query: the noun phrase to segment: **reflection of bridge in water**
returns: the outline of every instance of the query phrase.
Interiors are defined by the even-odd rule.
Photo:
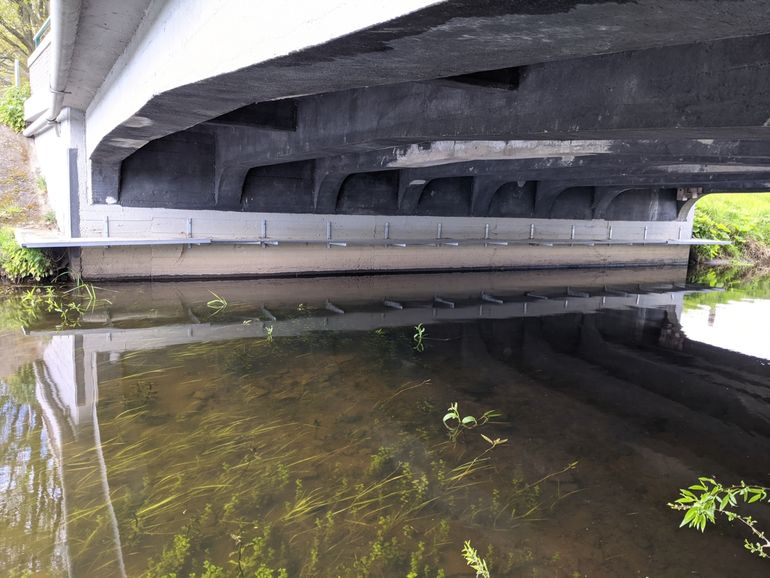
[[[415,286],[399,278],[400,292],[392,282],[386,293],[375,285],[373,294],[350,293],[318,301],[318,294],[336,295],[350,280],[328,279],[324,287],[319,279],[290,283],[296,291],[286,293],[287,283],[278,281],[256,301],[247,284],[232,283],[231,287],[237,297],[227,297],[237,308],[228,321],[226,311],[221,320],[208,314],[203,322],[187,303],[205,302],[211,294],[200,286],[188,288],[171,288],[171,299],[156,314],[155,322],[149,327],[131,327],[132,322],[146,321],[145,313],[123,308],[119,301],[104,311],[85,315],[82,321],[102,325],[96,328],[66,330],[64,334],[81,337],[85,354],[108,352],[113,354],[140,349],[160,348],[177,344],[252,338],[295,336],[314,331],[359,331],[482,319],[503,319],[521,317],[541,317],[574,313],[592,313],[602,309],[651,308],[672,305],[677,312],[681,310],[682,298],[687,291],[684,284],[667,282],[639,284],[621,282],[628,277],[618,275],[619,285],[595,284],[595,278],[583,279],[592,287],[557,285],[549,285],[549,281],[559,282],[559,276],[541,274],[530,286],[522,285],[520,273],[492,284],[493,290],[479,288],[469,284],[445,288],[439,296],[431,283],[438,280],[425,275]],[[188,323],[177,323],[180,313],[188,318]],[[382,279],[368,279],[366,283],[382,284]],[[309,314],[297,317],[298,306]],[[153,298],[161,297],[153,287]]]
[[[553,387],[596,405],[670,429],[674,436],[701,436],[712,444],[713,455],[729,455],[737,463],[760,450],[770,451],[770,409],[756,402],[770,392],[766,367],[755,359],[689,341],[677,323],[687,291],[680,270],[658,270],[507,273],[381,278],[341,278],[219,283],[214,289],[231,303],[225,311],[205,320],[211,285],[194,283],[123,286],[110,303],[85,317],[83,327],[54,332],[35,330],[31,333],[52,335],[42,361],[36,365],[37,394],[58,460],[64,491],[70,575],[88,575],[98,567],[104,575],[125,575],[120,527],[111,503],[109,467],[103,455],[98,410],[100,384],[122,378],[121,354],[194,343],[266,338],[268,330],[273,337],[297,336],[318,331],[365,331],[425,324],[431,336],[456,336],[459,355],[472,356],[487,367],[513,365],[519,370],[536,373],[544,388]],[[95,534],[105,519],[111,531]]]
[[[62,488],[65,534],[67,538],[64,556],[70,576],[89,575],[82,572],[81,560],[98,560],[99,571],[106,576],[126,576],[119,530],[111,500],[107,466],[104,461],[97,409],[98,399],[98,375],[93,356],[85,355],[81,339],[73,335],[54,335],[45,350],[43,360],[35,364],[36,387],[35,392],[55,455]],[[107,517],[110,532],[102,535],[99,521]]]

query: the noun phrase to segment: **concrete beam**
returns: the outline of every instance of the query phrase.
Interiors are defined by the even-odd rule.
[[[770,58],[770,36],[762,36],[533,65],[526,68],[516,91],[451,88],[430,83],[411,83],[354,90],[298,99],[298,127],[296,133],[252,133],[242,128],[223,141],[218,154],[233,164],[254,162],[268,164],[305,157],[327,156],[355,150],[382,148],[386,145],[458,139],[482,141],[612,139],[616,140],[735,139],[767,137],[770,132],[766,124],[770,107],[770,78],[765,71]]]
[[[240,245],[211,245],[191,249],[164,247],[137,247],[83,248],[80,260],[80,274],[87,280],[105,279],[240,276],[290,276],[309,273],[313,274],[347,272],[418,271],[474,269],[541,268],[572,266],[667,265],[685,265],[690,247],[683,245],[641,245],[533,247],[515,246],[491,249],[482,246],[465,248],[449,247],[408,247],[404,249],[379,247],[311,248],[306,247],[270,249]]]
[[[594,218],[605,219],[607,211],[614,200],[622,193],[633,189],[628,186],[603,186],[595,188],[595,195],[593,207]]]
[[[495,194],[502,186],[511,181],[510,177],[491,176],[475,177],[473,183],[471,205],[471,216],[487,216],[490,205]]]
[[[740,157],[723,154],[721,144],[704,145],[698,150],[685,146],[694,141],[659,142],[654,145],[647,143],[639,151],[622,141],[471,141],[428,142],[367,152],[350,153],[316,159],[327,173],[343,173],[348,174],[389,170],[408,170],[413,178],[433,178],[457,176],[493,176],[508,175],[513,181],[522,178],[536,180],[551,175],[567,174],[579,178],[592,175],[603,178],[654,175],[676,179],[684,175],[691,175],[696,182],[708,181],[713,177],[725,174],[734,179],[739,175],[764,174],[770,170],[770,142],[765,145],[767,156]],[[673,144],[692,149],[690,154],[673,154]]]
[[[556,200],[566,189],[570,188],[574,184],[567,181],[539,181],[537,185],[535,197],[534,211],[534,215],[539,218],[549,218],[554,204]]]
[[[408,178],[402,175],[398,202],[404,199],[406,180],[429,180],[433,178],[466,176],[507,178],[507,182],[523,180],[555,180],[588,181],[588,185],[657,185],[706,184],[726,179],[734,181],[740,178],[753,181],[767,177],[770,167],[770,144],[750,141],[721,141],[681,140],[649,142],[571,140],[567,141],[442,141],[388,148],[374,151],[349,153],[315,159],[315,200],[322,181],[328,177],[326,188],[330,189],[334,174],[339,188],[347,175],[393,169],[410,172]],[[251,165],[260,162],[254,158],[237,164],[221,153],[216,162],[214,179],[216,206],[224,210],[238,208],[246,176]],[[117,177],[105,181],[103,174],[115,173],[114,165],[94,163],[94,200],[103,203],[107,197],[117,198]],[[136,154],[138,170],[147,171],[157,164],[154,150],[146,148]],[[171,163],[161,163],[162,172],[154,176],[159,180],[168,179],[167,172],[189,173],[186,167],[174,169]],[[232,138],[232,128],[222,132],[214,130],[217,151],[226,148],[220,141]],[[168,137],[153,144],[157,149],[168,139],[173,150],[180,137]],[[271,165],[283,172],[289,171],[289,164]],[[168,204],[174,204],[176,196],[172,193],[167,199]],[[212,161],[193,155],[201,163]],[[266,139],[266,131],[258,131]]]
[[[153,3],[130,44],[89,108],[89,155],[96,159],[118,162],[149,141],[189,127],[254,102],[359,87],[452,76],[557,60],[769,33],[770,6],[762,0],[734,0],[727,11],[723,0],[639,0],[635,2],[607,2],[600,0],[564,0],[548,3],[533,1],[500,4],[463,0],[436,3],[415,1],[373,2],[353,6],[296,0],[272,5],[268,14],[265,7],[230,0],[214,4],[200,0],[175,0]],[[212,48],[212,39],[225,31],[228,38],[229,58],[223,60]],[[664,72],[677,58],[658,58],[671,91],[677,92],[682,82]],[[613,84],[615,93],[621,93],[646,77],[635,73]],[[705,81],[705,71],[719,70],[693,63],[691,73]],[[585,97],[594,98],[607,84],[597,82]],[[569,78],[578,78],[583,67],[568,67]],[[582,93],[572,89],[559,98]],[[700,111],[692,109],[688,117],[699,116]],[[741,66],[734,66],[733,73],[740,75]],[[697,98],[690,102],[708,103]]]
[[[79,12],[78,31],[72,50],[72,58],[63,106],[84,110],[88,107],[97,91],[118,59],[125,50],[146,12],[152,0],[132,0],[128,2],[117,0],[100,0],[96,2],[83,2]]]
[[[537,215],[547,216],[561,192],[570,187],[621,187],[625,189],[642,187],[717,186],[724,188],[733,183],[763,188],[770,177],[770,157],[760,156],[770,151],[753,146],[752,157],[734,158],[722,157],[726,148],[741,149],[735,142],[680,141],[633,144],[620,141],[572,141],[539,143],[531,141],[442,141],[263,166],[251,169],[245,164],[222,167],[224,156],[214,168],[214,178],[207,172],[200,173],[195,185],[180,186],[204,167],[211,164],[214,150],[222,148],[218,142],[212,147],[207,139],[219,133],[205,126],[156,141],[124,162],[122,201],[129,206],[166,207],[194,207],[227,210],[334,213],[344,183],[351,177],[348,193],[355,192],[358,197],[355,208],[348,206],[345,210],[411,214],[416,211],[424,186],[437,179],[472,177],[471,213],[480,216],[497,189],[507,184],[542,181],[536,207]],[[119,195],[109,189],[119,183],[113,165],[94,164],[94,199],[98,203]],[[380,182],[382,194],[390,194],[389,185],[376,179],[361,178],[368,173],[383,173],[383,169],[394,173],[395,198],[390,206],[373,191],[365,194],[362,189]],[[602,205],[597,197],[593,202],[602,212],[609,207],[610,198],[605,198]],[[554,184],[561,188],[546,198],[543,188]],[[667,156],[673,152],[689,152],[690,156]],[[254,203],[243,204],[246,197],[253,198]],[[362,199],[361,194],[371,196],[370,202]],[[198,198],[190,197],[197,190]]]

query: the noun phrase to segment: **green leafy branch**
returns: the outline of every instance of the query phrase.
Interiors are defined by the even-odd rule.
[[[770,502],[769,489],[763,486],[749,485],[742,481],[740,485],[725,486],[710,477],[698,477],[698,483],[680,490],[680,497],[675,502],[667,504],[673,509],[686,512],[679,527],[687,526],[704,532],[708,523],[716,523],[717,514],[725,516],[729,522],[739,522],[749,529],[755,541],[744,539],[744,546],[750,552],[762,558],[770,558],[770,541],[763,530],[759,529],[756,521],[750,516],[741,514],[736,510],[741,500],[745,505],[760,502]]]

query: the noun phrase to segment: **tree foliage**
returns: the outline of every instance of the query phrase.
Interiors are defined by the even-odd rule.
[[[35,50],[34,36],[47,17],[48,5],[47,0],[0,0],[0,82],[7,85],[13,83],[14,60],[18,58],[25,70],[27,57]]]
[[[19,88],[12,86],[8,87],[0,98],[0,123],[12,128],[15,132],[21,132],[24,128],[25,124],[24,113],[24,102],[29,96],[29,86],[26,84]]]

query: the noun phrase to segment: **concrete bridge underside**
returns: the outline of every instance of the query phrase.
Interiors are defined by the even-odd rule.
[[[273,21],[260,19],[248,2],[145,2],[135,31],[118,30],[110,39],[124,48],[106,73],[89,78],[76,64],[88,57],[95,6],[83,2],[71,57],[80,90],[72,93],[57,137],[52,130],[38,136],[39,148],[53,150],[53,138],[66,141],[69,190],[57,210],[65,235],[59,244],[85,245],[73,256],[85,275],[95,277],[309,273],[327,271],[675,263],[686,261],[693,203],[708,192],[770,191],[770,5],[759,0],[603,1],[489,2],[453,0],[435,3],[404,1],[366,16],[366,6],[329,2],[323,15],[301,0],[272,9]],[[201,52],[232,25],[228,59]],[[249,23],[255,27],[251,36],[234,34]],[[205,30],[191,26],[191,20],[208,22]],[[302,44],[300,30],[317,43]],[[187,50],[170,50],[172,39]]]

